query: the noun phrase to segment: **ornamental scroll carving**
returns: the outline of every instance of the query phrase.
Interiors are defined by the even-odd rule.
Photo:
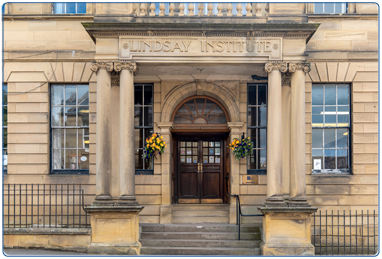
[[[114,69],[116,72],[120,72],[122,69],[126,69],[133,73],[135,77],[137,75],[139,71],[137,65],[135,62],[114,62]]]
[[[264,69],[266,73],[270,73],[274,70],[278,70],[283,73],[287,72],[287,63],[285,62],[269,62],[265,64],[265,68]]]
[[[113,62],[91,62],[91,67],[90,67],[92,71],[96,72],[100,69],[98,68],[104,68],[109,72],[111,72],[113,69]]]
[[[294,72],[297,70],[301,70],[306,73],[311,71],[309,70],[311,70],[310,63],[303,62],[301,63],[289,63],[289,72],[293,73]]]

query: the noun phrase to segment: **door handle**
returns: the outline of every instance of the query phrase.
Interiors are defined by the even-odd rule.
[[[200,163],[201,165],[201,170],[200,170],[202,174],[203,172],[203,167],[202,163]]]
[[[198,163],[198,171],[196,172],[200,173],[201,169],[200,171],[200,163]]]

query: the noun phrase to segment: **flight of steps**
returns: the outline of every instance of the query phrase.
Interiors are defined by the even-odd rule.
[[[176,204],[172,206],[172,224],[183,223],[229,223],[229,204]]]
[[[229,224],[141,224],[141,237],[140,241],[142,245],[141,254],[144,255],[260,255],[260,250],[259,246],[261,242],[260,224],[241,225],[241,240],[238,240],[237,226]]]

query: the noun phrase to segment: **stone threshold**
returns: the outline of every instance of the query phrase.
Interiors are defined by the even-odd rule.
[[[4,235],[91,235],[91,228],[4,228]]]

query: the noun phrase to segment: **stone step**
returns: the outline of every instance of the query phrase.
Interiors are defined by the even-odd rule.
[[[238,248],[257,248],[260,246],[261,240],[254,240],[256,241],[248,240],[209,240],[190,240],[168,239],[142,239],[141,243],[143,247],[215,247]]]
[[[142,247],[141,251],[142,255],[260,255],[260,248],[211,248],[189,247]]]
[[[229,219],[228,216],[224,217],[177,217],[173,216],[172,219],[172,223],[229,223]]]
[[[209,232],[211,233],[205,232],[166,232],[141,232],[141,240],[150,239],[178,239],[178,240],[182,239],[193,240],[237,240],[238,236],[238,233],[230,232]],[[241,235],[241,240],[261,240],[261,234],[258,232],[253,233],[249,233],[243,232]]]
[[[229,224],[141,224],[142,232],[232,232],[237,233],[238,229],[237,225]],[[241,232],[260,232],[261,224],[249,224],[247,225],[241,225]]]
[[[178,211],[173,211],[172,214],[173,217],[228,217],[229,213],[228,210],[215,211],[201,210],[192,210],[194,211],[186,210],[176,210]]]
[[[186,210],[190,211],[199,210],[197,211],[204,210],[211,211],[224,210],[228,211],[229,209],[229,205],[227,204],[184,204],[176,204],[172,205],[172,211],[176,211],[180,210],[182,211]]]

